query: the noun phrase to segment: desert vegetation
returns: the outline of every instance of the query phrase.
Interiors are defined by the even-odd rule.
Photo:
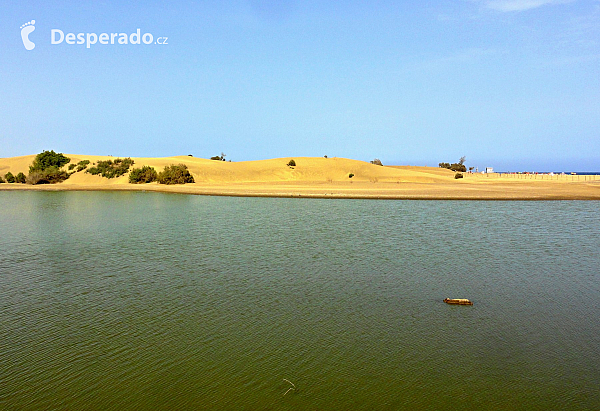
[[[119,177],[123,175],[128,172],[130,167],[135,163],[131,158],[127,158],[123,159],[118,158],[113,160],[98,161],[95,166],[88,168],[85,172],[94,175],[101,175],[101,176],[109,179]],[[89,160],[85,165],[89,164]]]
[[[164,170],[159,173],[157,177],[157,181],[161,184],[171,185],[176,184],[180,184],[193,183],[195,182],[193,177],[190,173],[187,166],[185,164],[181,164],[177,165],[173,164],[165,167]]]
[[[144,166],[141,168],[136,168],[132,169],[129,175],[129,182],[133,184],[149,183],[157,180],[158,174],[154,168],[149,166]]]
[[[466,157],[464,156],[462,157],[461,157],[457,163],[451,163],[453,164],[443,162],[439,163],[439,167],[449,169],[456,172],[466,172],[467,170],[466,166],[464,164]]]
[[[209,159],[213,160],[220,161],[225,161],[226,154],[225,154],[222,152],[220,156],[214,156]]]
[[[61,182],[67,179],[70,175],[65,171],[60,169],[70,162],[70,158],[66,157],[61,153],[57,153],[52,150],[50,151],[45,151],[37,155],[29,168],[29,173],[26,179],[26,183],[31,184],[52,184]]]
[[[83,160],[77,163],[77,167],[76,171],[79,172],[85,170],[90,163],[90,161],[88,160]]]

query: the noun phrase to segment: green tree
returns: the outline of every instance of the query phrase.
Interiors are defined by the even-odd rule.
[[[23,172],[19,172],[15,178],[15,182],[18,183],[24,184],[26,181],[26,177]]]
[[[450,165],[450,170],[458,172],[466,172],[466,166],[462,164],[458,163],[454,163]]]
[[[10,172],[6,173],[4,177],[7,183],[15,183],[15,178],[13,174],[9,171]]]
[[[29,169],[29,172],[36,171],[43,171],[50,167],[60,168],[70,162],[70,159],[61,153],[57,153],[52,150],[50,151],[45,151],[37,155]]]

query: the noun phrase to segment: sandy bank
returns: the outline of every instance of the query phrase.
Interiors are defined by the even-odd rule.
[[[154,183],[138,185],[128,183],[128,174],[113,180],[80,172],[74,174],[63,183],[51,185],[0,184],[0,190],[37,190],[50,191],[117,190],[166,192],[205,195],[275,197],[326,198],[486,200],[600,200],[600,176],[509,176],[473,174],[465,174],[465,178],[456,180],[452,171],[438,168],[409,166],[385,167],[351,159],[295,157],[296,167],[287,167],[288,158],[241,162],[223,162],[184,156],[161,158],[134,158],[135,168],[148,165],[159,171],[166,165],[182,163],[187,165],[196,182],[192,184],[169,186]],[[35,155],[0,159],[0,176],[9,171],[15,174],[22,172],[26,174]],[[87,159],[92,162],[113,158],[105,156],[68,155],[72,163]]]

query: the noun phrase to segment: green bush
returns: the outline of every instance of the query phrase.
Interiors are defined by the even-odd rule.
[[[18,183],[24,184],[26,181],[26,177],[23,172],[19,172],[15,178],[15,182]]]
[[[52,150],[53,151],[45,151],[39,154],[35,157],[34,161],[30,167],[29,172],[38,171],[43,171],[51,167],[60,168],[70,162],[70,159],[61,153],[56,153]]]
[[[459,179],[464,177],[463,174],[462,174],[458,172],[457,172],[454,177],[455,179]]]
[[[77,163],[77,170],[75,171],[79,172],[87,168],[88,164],[90,164],[90,161],[88,160],[83,160]]]
[[[158,175],[154,168],[149,166],[143,166],[142,168],[138,168],[132,169],[129,175],[129,182],[135,184],[145,183],[149,183],[157,180]]]
[[[7,183],[15,183],[15,178],[13,174],[9,171],[10,172],[6,173],[4,177]]]
[[[466,166],[462,164],[458,163],[454,163],[450,165],[450,170],[458,172],[466,172]]]
[[[118,158],[113,161],[113,160],[98,161],[96,166],[89,168],[85,172],[94,175],[98,175],[99,173],[102,177],[109,178],[114,178],[119,177],[123,175],[128,172],[130,166],[134,165],[134,161],[130,158],[122,159]],[[89,164],[89,162],[85,165]]]
[[[33,171],[28,174],[26,181],[27,183],[35,185],[40,184],[53,184],[61,182],[69,178],[69,174],[65,171],[64,171],[57,167],[53,166],[48,167],[44,170]]]
[[[0,175],[0,183],[5,183],[5,181]]]
[[[287,164],[287,166],[291,167],[295,167],[296,165],[296,163],[294,159],[291,159]]]
[[[175,165],[174,164],[165,167],[163,171],[159,173],[157,179],[160,184],[166,184],[168,185],[177,184],[194,183],[194,178],[189,172],[187,166],[184,164]]]
[[[349,178],[351,178],[355,176],[353,175],[355,174],[351,173],[349,174]]]
[[[69,171],[74,169],[77,165],[73,163],[69,165],[68,169]]]
[[[456,172],[466,172],[466,166],[463,164],[465,160],[465,156],[461,157],[461,158],[458,163],[451,163],[453,164],[445,163],[439,163],[439,167],[449,169]]]

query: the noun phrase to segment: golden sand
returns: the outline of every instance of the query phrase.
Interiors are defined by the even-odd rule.
[[[294,157],[296,167],[286,166],[291,157],[256,161],[224,162],[185,156],[175,156],[163,158],[132,158],[135,162],[134,169],[147,165],[161,171],[166,165],[183,163],[187,165],[196,182],[192,184],[169,186],[156,183],[142,184],[129,184],[127,174],[113,180],[79,171],[62,183],[50,185],[0,184],[0,190],[45,190],[49,191],[78,190],[108,190],[153,191],[209,195],[243,196],[329,198],[494,200],[600,200],[600,176],[465,174],[463,179],[454,179],[455,173],[450,170],[432,167],[402,166],[379,166],[356,160],[337,158]],[[0,159],[0,175],[4,176],[9,171],[15,175],[20,172],[27,174],[35,155]],[[64,154],[74,163],[87,159],[92,163],[102,160],[114,159],[114,157]]]

